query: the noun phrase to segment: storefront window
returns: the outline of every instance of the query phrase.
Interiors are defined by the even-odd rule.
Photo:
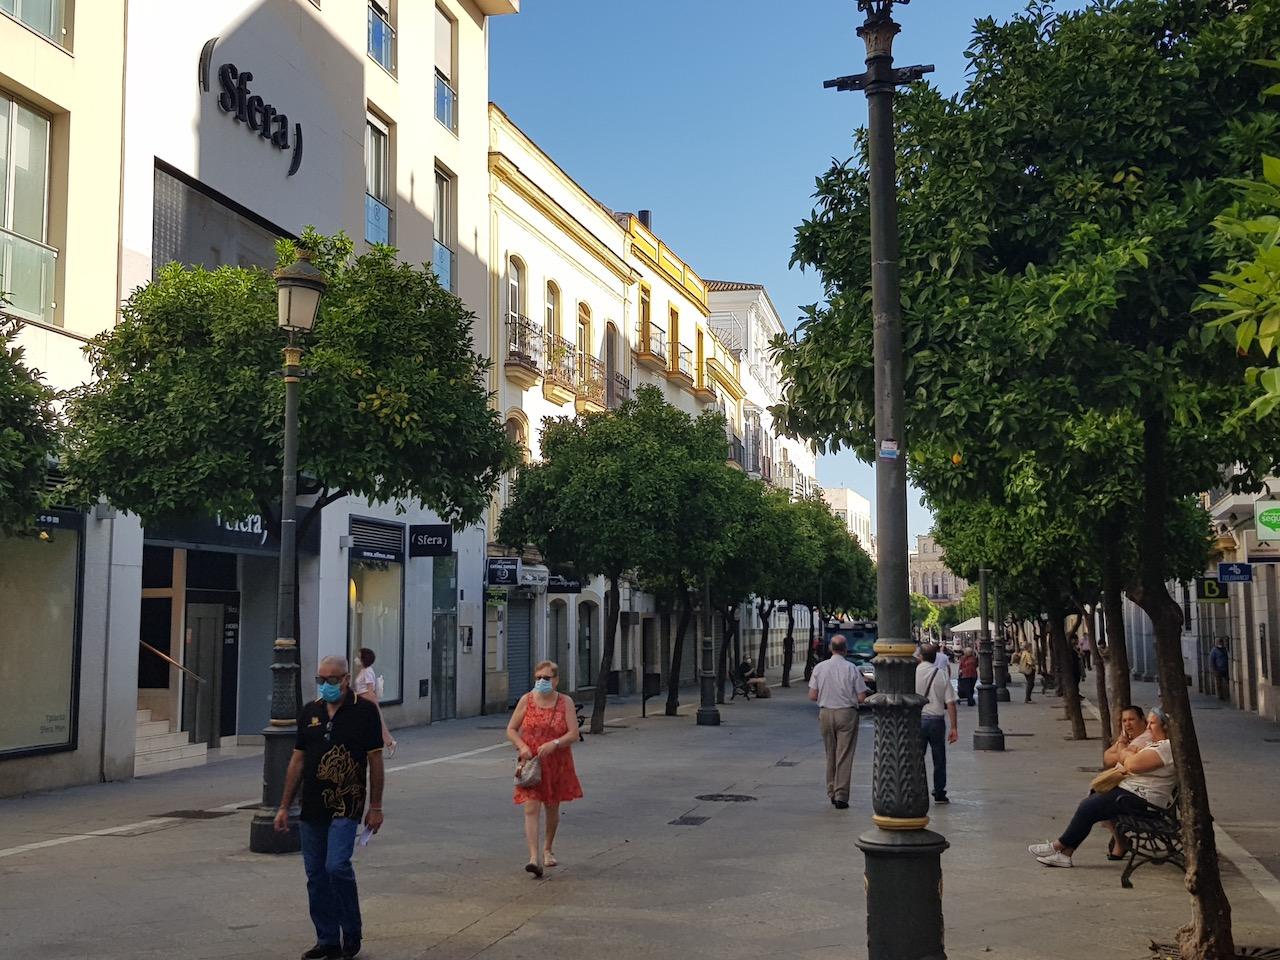
[[[400,702],[403,698],[402,671],[403,623],[402,615],[403,563],[365,557],[352,556],[348,589],[349,611],[348,626],[349,654],[353,664],[360,648],[367,647],[377,655],[373,671],[383,679],[382,702]]]
[[[579,688],[594,686],[598,657],[596,650],[596,636],[595,623],[597,606],[591,603],[581,602],[578,606],[578,655],[577,676]]]
[[[41,535],[47,538],[0,538],[0,633],[0,685],[5,691],[4,723],[0,723],[0,754],[21,751],[74,747],[78,590],[80,559],[79,533],[74,529],[53,528]]]

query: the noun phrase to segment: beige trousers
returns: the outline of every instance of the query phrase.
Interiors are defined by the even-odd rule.
[[[847,802],[849,798],[852,767],[858,733],[859,715],[855,708],[821,708],[819,716],[820,729],[825,747],[827,792],[829,799]]]

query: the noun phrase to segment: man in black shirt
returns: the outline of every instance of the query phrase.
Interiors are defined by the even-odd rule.
[[[383,823],[382,796],[384,777],[381,718],[377,705],[357,697],[350,688],[348,663],[343,657],[326,657],[321,661],[316,679],[320,698],[306,706],[300,715],[295,749],[290,760],[281,804],[275,819],[275,830],[288,831],[290,806],[301,782],[302,796],[299,828],[311,914],[318,942],[301,956],[305,960],[357,957],[361,947],[362,929],[356,881],[351,859],[366,797],[366,770],[367,766],[369,806],[363,823],[375,833]]]

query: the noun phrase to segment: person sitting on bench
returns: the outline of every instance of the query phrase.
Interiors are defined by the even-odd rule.
[[[1157,706],[1147,716],[1147,730],[1152,742],[1136,752],[1126,752],[1120,763],[1128,774],[1117,787],[1102,793],[1093,793],[1081,802],[1066,829],[1058,839],[1030,845],[1027,850],[1042,864],[1049,867],[1071,867],[1073,853],[1087,837],[1095,823],[1112,821],[1120,814],[1135,815],[1154,814],[1171,806],[1176,781],[1171,749],[1167,733],[1167,715]],[[1122,851],[1110,855],[1118,859],[1126,851]]]

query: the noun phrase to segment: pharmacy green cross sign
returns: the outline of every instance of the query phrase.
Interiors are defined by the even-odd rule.
[[[1256,532],[1260,541],[1273,540],[1280,540],[1280,501],[1274,500],[1260,500],[1255,503]]]

